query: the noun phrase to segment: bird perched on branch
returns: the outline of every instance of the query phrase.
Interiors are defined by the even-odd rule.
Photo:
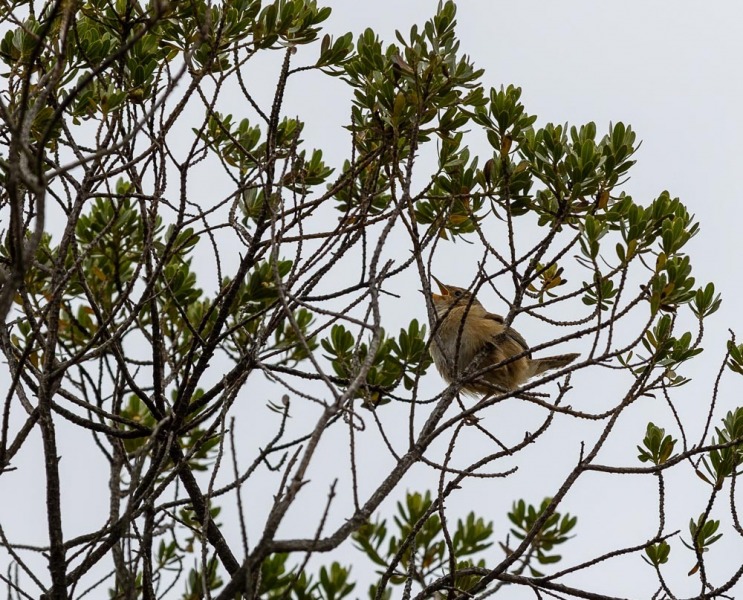
[[[564,367],[576,359],[580,354],[565,354],[542,358],[532,358],[526,341],[515,329],[506,326],[503,317],[488,312],[468,290],[444,284],[434,277],[440,289],[440,294],[432,293],[432,299],[438,322],[430,348],[431,355],[439,371],[445,380],[450,383],[462,375],[474,361],[478,360],[475,371],[481,371],[489,366],[498,364],[518,355],[522,356],[484,374],[476,380],[463,385],[463,391],[475,394],[484,394],[515,389],[530,378],[549,370]]]

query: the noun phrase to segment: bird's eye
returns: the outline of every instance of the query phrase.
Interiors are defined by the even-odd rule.
[[[462,296],[462,291],[460,290],[455,290],[454,292],[454,296],[458,298]]]

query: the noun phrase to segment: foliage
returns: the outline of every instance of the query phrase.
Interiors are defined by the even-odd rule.
[[[332,366],[337,375],[345,381],[350,381],[360,365],[370,358],[372,362],[363,385],[358,388],[357,395],[364,399],[365,405],[372,407],[389,402],[383,392],[393,390],[402,382],[406,390],[411,390],[416,383],[416,375],[425,371],[432,362],[426,346],[426,326],[420,326],[415,319],[410,324],[407,331],[402,328],[397,339],[385,336],[384,330],[380,330],[376,351],[371,357],[369,347],[364,341],[356,346],[356,340],[353,334],[340,325],[333,325],[330,337],[321,341],[321,345],[327,353],[326,358],[332,361]]]
[[[511,529],[511,533],[519,540],[524,540],[534,529],[536,532],[531,543],[537,560],[540,565],[553,564],[560,561],[562,557],[556,554],[549,554],[555,546],[565,543],[569,538],[568,534],[575,526],[577,522],[577,517],[572,517],[568,514],[562,515],[557,512],[550,513],[540,526],[540,518],[544,516],[547,509],[552,502],[552,498],[545,498],[537,509],[534,505],[528,505],[522,500],[515,502],[508,517],[515,527]],[[544,575],[529,565],[529,569],[533,576],[540,577]]]
[[[715,447],[707,454],[702,456],[702,463],[716,489],[721,489],[725,479],[738,474],[737,468],[743,463],[743,409],[738,408],[734,411],[728,412],[722,422],[723,428],[715,428],[717,436],[712,438],[712,443]],[[701,478],[707,479],[700,473]]]
[[[634,200],[626,186],[639,145],[637,133],[621,120],[607,126],[539,123],[514,85],[485,89],[483,71],[460,50],[454,1],[442,2],[431,19],[388,42],[370,28],[356,36],[322,31],[331,10],[311,0],[11,1],[3,2],[0,192],[0,345],[8,374],[0,443],[0,476],[45,482],[44,512],[26,520],[47,525],[48,544],[2,535],[1,549],[13,564],[0,577],[21,596],[62,599],[107,588],[111,598],[280,598],[333,600],[358,595],[356,574],[369,564],[378,570],[369,597],[462,597],[497,594],[505,585],[520,586],[534,593],[597,597],[606,590],[581,589],[563,574],[590,570],[605,559],[641,557],[654,568],[661,594],[673,597],[659,570],[670,568],[673,526],[666,519],[665,472],[692,464],[709,496],[703,513],[690,521],[688,545],[706,598],[727,591],[738,575],[711,582],[703,561],[726,527],[709,516],[727,481],[738,534],[734,485],[743,457],[743,408],[731,409],[709,436],[721,391],[714,381],[705,425],[681,420],[689,363],[702,352],[705,326],[722,303],[713,283],[700,282],[686,249],[700,226],[681,200],[665,190],[653,199]],[[445,386],[429,372],[438,323],[429,298],[431,273],[441,255],[461,249],[463,241],[481,252],[471,292],[497,293],[507,306],[506,327],[537,318],[546,333],[535,354],[562,343],[581,345],[574,379],[550,375],[467,404],[458,396],[464,381]],[[574,531],[578,518],[565,512],[565,497],[591,471],[622,477],[629,473],[657,479],[659,527],[642,542],[545,575]],[[501,479],[534,464],[522,451],[549,452],[547,430],[576,420],[597,424],[557,486],[538,506],[518,499],[501,523],[471,511],[455,517],[450,498],[480,484],[497,498]],[[287,88],[322,95],[328,77],[349,89],[348,156],[331,165],[328,139],[307,140],[309,114],[286,115]],[[68,436],[106,471],[90,488],[107,501],[107,516],[82,514],[81,533],[70,534],[64,457]],[[675,434],[648,422],[635,466],[601,465],[597,457],[626,409],[631,407],[671,409]],[[509,421],[496,433],[482,423],[489,413],[527,403],[544,419],[537,427]],[[386,519],[383,501],[395,497],[415,466],[438,478],[438,492],[408,492]],[[352,569],[321,554],[346,548],[350,538],[362,557]],[[731,335],[724,362],[732,373],[743,374],[743,348]],[[339,430],[344,440],[336,464],[317,463]],[[581,378],[583,369],[614,379],[598,393]],[[272,98],[261,100],[261,74],[274,66]],[[418,312],[406,304],[408,289],[423,288]],[[299,512],[307,531],[289,531],[287,515]],[[319,487],[327,483],[325,510],[314,517]],[[610,408],[573,408],[600,395]],[[20,460],[39,438],[35,465]],[[396,336],[385,323],[409,314]],[[381,476],[366,460],[387,464]]]
[[[677,440],[673,439],[671,435],[666,435],[664,429],[658,427],[652,423],[648,423],[647,430],[643,443],[643,447],[638,446],[639,453],[638,458],[642,462],[651,462],[656,465],[662,465],[671,457]]]

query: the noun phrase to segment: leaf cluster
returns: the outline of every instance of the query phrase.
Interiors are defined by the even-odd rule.
[[[409,155],[412,149],[436,136],[444,148],[443,164],[451,171],[467,162],[468,153],[461,146],[461,135],[456,134],[469,120],[463,109],[483,104],[482,89],[475,84],[482,71],[476,69],[466,56],[459,56],[459,44],[454,33],[456,9],[454,2],[444,2],[435,16],[420,29],[414,24],[407,38],[397,33],[398,44],[383,45],[375,33],[368,28],[358,39],[355,53],[350,56],[346,40],[335,52],[342,61],[342,69],[336,72],[353,88],[354,96],[350,128],[354,135],[354,145],[361,156],[380,155],[368,174],[368,181],[375,181]],[[339,197],[338,209],[346,211],[364,201],[368,194],[354,193]],[[455,186],[458,194],[463,186]],[[433,188],[432,192],[437,195],[440,190]],[[419,206],[422,215],[427,211]]]
[[[657,363],[663,366],[672,367],[701,353],[703,349],[694,344],[691,332],[684,332],[679,338],[673,335],[674,318],[670,315],[666,314],[660,317],[653,328],[647,330],[642,341],[646,350],[650,352]]]
[[[708,552],[711,545],[722,537],[722,533],[716,533],[719,528],[720,521],[711,519],[703,513],[695,521],[692,517],[689,522],[689,531],[692,543],[688,544],[682,540],[685,546],[690,549],[700,553]]]
[[[725,479],[741,473],[737,470],[743,462],[743,407],[739,407],[732,411],[728,412],[722,421],[722,427],[715,427],[716,434],[710,442],[714,445],[726,446],[721,448],[711,450],[707,455],[702,457],[702,463],[712,483],[717,490],[721,489]],[[709,480],[698,471],[699,475],[709,482]]]
[[[261,598],[301,600],[339,600],[349,596],[353,591],[356,584],[349,580],[351,568],[334,561],[328,566],[321,566],[316,575],[308,574],[306,570],[301,570],[296,566],[288,566],[290,555],[286,553],[277,553],[269,556],[261,563],[261,572],[260,587],[258,591]]]
[[[458,520],[451,539],[451,546],[447,545],[440,516],[432,508],[433,502],[429,491],[424,494],[407,492],[404,502],[397,502],[397,513],[393,519],[394,529],[387,542],[389,530],[386,519],[365,523],[353,536],[356,547],[363,551],[372,562],[380,567],[380,574],[386,572],[395,561],[396,566],[390,579],[392,584],[401,585],[407,581],[410,573],[422,585],[431,577],[448,572],[449,562],[448,553],[452,551],[458,570],[473,566],[484,566],[484,560],[474,561],[472,557],[492,546],[493,525],[470,512],[464,520]],[[470,589],[480,578],[476,576],[462,575],[455,582],[456,587],[463,590]]]
[[[643,446],[636,446],[639,452],[638,459],[642,462],[651,462],[656,465],[661,465],[667,461],[672,455],[677,440],[670,435],[666,435],[664,429],[658,427],[651,422],[647,426],[646,434],[643,440]]]
[[[727,362],[727,365],[730,370],[738,374],[743,375],[743,344],[739,345],[734,342],[734,339],[727,342],[727,349],[729,354],[729,358]]]
[[[387,403],[391,400],[385,394],[390,392],[402,382],[407,391],[413,388],[418,376],[424,373],[433,361],[426,349],[426,327],[413,319],[407,329],[401,329],[397,338],[388,337],[382,329],[376,351],[371,359],[371,364],[366,372],[364,382],[357,392],[357,397],[363,398],[366,406],[373,407]],[[326,352],[326,358],[330,360],[335,373],[341,378],[350,382],[356,377],[369,355],[370,349],[367,343],[357,341],[354,335],[340,323],[332,326],[330,336],[321,340],[322,347]]]
[[[648,558],[643,557],[644,560],[653,566],[657,567],[668,562],[671,548],[669,544],[665,540],[654,544],[650,545],[645,548],[645,552]]]
[[[533,538],[530,547],[540,565],[554,564],[561,560],[561,555],[552,553],[555,546],[563,544],[571,538],[570,533],[577,523],[577,518],[567,513],[563,515],[555,510],[546,520]],[[517,539],[523,540],[531,533],[537,522],[551,503],[552,498],[544,498],[539,507],[526,503],[523,499],[513,503],[511,511],[507,515],[514,527],[510,531]],[[532,566],[528,565],[531,574],[536,577],[540,577],[544,575]]]
[[[262,261],[253,268],[244,283],[240,285],[235,303],[239,310],[228,319],[233,329],[228,346],[239,355],[251,350],[260,339],[263,327],[270,321],[274,330],[272,352],[282,354],[281,364],[296,363],[307,358],[311,352],[318,346],[315,335],[310,332],[315,318],[308,309],[302,307],[292,310],[292,319],[288,319],[282,308],[277,316],[273,314],[278,302],[279,292],[276,281],[277,276],[282,282],[291,272],[293,262],[289,260],[280,260],[273,264],[268,261]],[[223,287],[230,285],[230,279],[223,281]]]

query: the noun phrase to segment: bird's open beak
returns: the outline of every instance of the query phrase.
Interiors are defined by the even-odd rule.
[[[439,280],[435,276],[431,275],[431,277],[438,285],[441,291],[441,295],[432,293],[433,300],[438,300],[443,299],[444,296],[448,296],[450,293],[446,285],[445,285]]]

